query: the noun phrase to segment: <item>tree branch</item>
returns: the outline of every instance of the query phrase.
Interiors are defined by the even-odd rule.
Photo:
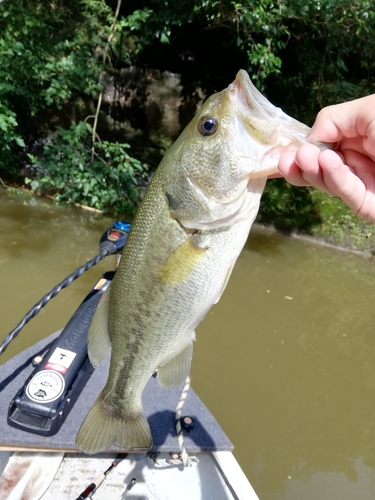
[[[122,0],[118,0],[117,3],[116,9],[110,30],[110,33],[107,40],[108,44],[104,52],[103,59],[104,63],[108,57],[109,45],[114,35],[116,27],[117,21],[120,11]],[[95,116],[93,127],[92,142],[92,153],[91,157],[93,162],[95,152],[95,143],[97,136],[96,132],[98,121],[102,100],[103,94],[102,90],[99,95],[98,100]],[[100,76],[99,81],[100,83]]]

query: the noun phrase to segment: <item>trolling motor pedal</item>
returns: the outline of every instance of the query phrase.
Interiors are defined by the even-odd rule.
[[[115,272],[105,273],[81,304],[60,335],[53,343],[41,362],[29,377],[10,403],[7,420],[9,425],[25,431],[45,436],[50,436],[57,433],[94,370],[87,355],[87,337],[90,324],[100,298],[108,286]]]
[[[28,432],[45,436],[50,436],[57,433],[94,370],[89,360],[87,352],[87,337],[91,321],[101,296],[109,285],[116,271],[112,271],[104,274],[83,301],[59,336],[53,343],[41,361],[12,400],[9,407],[7,421],[9,425]],[[99,258],[120,252],[125,244],[130,227],[129,222],[117,221],[101,238],[99,246],[100,250]],[[69,283],[77,277],[73,274],[70,278]],[[82,274],[83,267],[78,270]],[[57,294],[50,294],[51,298]]]

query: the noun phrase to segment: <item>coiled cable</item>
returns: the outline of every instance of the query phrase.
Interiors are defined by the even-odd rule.
[[[30,309],[23,318],[17,325],[4,339],[0,347],[0,355],[5,351],[14,338],[16,338],[22,329],[32,318],[36,316],[45,305],[63,289],[69,285],[86,271],[95,265],[106,256],[111,253],[104,247],[98,255],[76,270],[57,285]]]

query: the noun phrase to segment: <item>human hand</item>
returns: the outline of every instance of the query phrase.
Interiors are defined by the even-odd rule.
[[[279,162],[279,170],[289,183],[299,186],[311,185],[331,195],[338,196],[361,218],[375,223],[375,94],[353,101],[327,107],[320,111],[308,137],[309,141],[336,142],[335,151],[329,150],[322,151],[317,147],[311,144],[305,144],[300,147],[297,152],[286,152],[281,155]]]

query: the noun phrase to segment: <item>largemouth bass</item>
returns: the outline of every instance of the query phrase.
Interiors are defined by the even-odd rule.
[[[98,453],[115,444],[124,449],[143,449],[153,446],[148,421],[143,414],[141,397],[143,389],[152,373],[157,369],[159,383],[164,387],[182,385],[190,370],[196,327],[223,293],[236,260],[246,241],[257,212],[267,176],[277,171],[278,158],[284,149],[297,149],[301,143],[307,142],[308,127],[290,117],[274,106],[255,88],[246,72],[240,69],[234,82],[226,89],[210,97],[166,154],[156,171],[133,223],[116,275],[99,304],[89,331],[88,348],[91,362],[96,366],[112,346],[110,368],[107,383],[81,426],[76,440],[77,446],[87,453]]]

